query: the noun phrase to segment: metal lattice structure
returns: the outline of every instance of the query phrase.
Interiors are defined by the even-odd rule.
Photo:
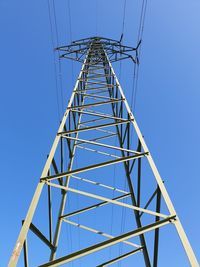
[[[16,266],[22,249],[24,246],[24,265],[28,267],[28,258],[27,235],[30,230],[46,244],[49,251],[50,257],[46,259],[46,263],[41,262],[39,267],[58,266],[72,262],[82,258],[86,259],[91,254],[122,244],[127,247],[126,252],[107,259],[102,261],[100,256],[91,266],[108,266],[131,257],[133,264],[135,255],[140,254],[143,266],[158,266],[159,231],[163,226],[174,225],[192,267],[199,266],[196,258],[177,215],[166,189],[138,126],[114,71],[111,63],[126,58],[131,58],[136,65],[138,63],[137,54],[138,47],[134,48],[123,46],[119,41],[98,37],[94,37],[73,42],[71,45],[58,48],[63,58],[69,58],[83,63],[82,67],[47,160],[27,214],[10,260],[9,267]],[[66,255],[61,244],[63,239],[63,224],[67,224],[71,227],[76,227],[85,233],[79,249]],[[47,204],[48,210],[48,223],[49,239],[33,223],[33,217],[39,204],[41,193],[47,188],[48,200]],[[107,233],[109,221],[112,216],[107,208],[115,206],[116,218],[119,218],[117,209],[128,214],[130,231],[120,232],[117,228],[111,233]],[[74,194],[82,197],[81,208],[73,210],[73,197],[70,203],[70,199]],[[56,217],[55,215],[52,194],[53,190],[57,192],[57,198],[60,202]],[[91,244],[90,235],[86,238],[86,233],[95,234],[100,238],[96,243]],[[149,188],[143,191],[141,181],[141,171],[144,167],[145,180],[142,184]],[[93,228],[92,218],[98,218],[98,223],[101,229]],[[113,168],[118,177],[113,185]],[[146,233],[151,233],[151,238],[147,243]],[[147,181],[147,177],[151,177],[150,182]],[[76,216],[80,216],[77,223]],[[89,263],[82,266],[90,266]],[[126,186],[121,188],[125,182]],[[163,203],[161,208],[161,198]],[[105,194],[103,190],[107,190]]]

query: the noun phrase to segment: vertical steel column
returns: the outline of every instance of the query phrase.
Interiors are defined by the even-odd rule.
[[[141,186],[141,159],[138,159],[138,166],[137,181],[137,205],[140,206],[140,202]],[[139,139],[138,142],[138,151],[141,152],[141,144]]]
[[[158,255],[159,239],[159,228],[157,228],[156,230],[155,228],[154,243],[154,254],[153,263],[153,267],[157,267],[158,265]],[[157,187],[156,206],[156,212],[160,213],[161,205],[161,192],[159,188],[160,187]],[[155,220],[156,222],[160,220],[160,217],[158,216],[157,215]]]
[[[28,267],[28,250],[27,241],[26,239],[23,246],[24,258],[24,267]],[[22,221],[22,226],[24,222],[25,221]]]

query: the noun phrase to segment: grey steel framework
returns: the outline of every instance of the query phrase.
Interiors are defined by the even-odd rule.
[[[59,266],[73,261],[123,242],[129,250],[103,262],[94,262],[93,266],[107,266],[130,257],[134,265],[134,255],[139,253],[143,259],[143,265],[157,267],[158,263],[159,232],[161,227],[171,225],[175,227],[191,266],[195,267],[199,266],[196,258],[162,180],[130,108],[111,63],[128,57],[136,64],[138,63],[137,54],[137,48],[125,47],[119,41],[98,37],[94,37],[76,41],[69,45],[58,48],[63,58],[69,58],[83,63],[82,67],[50,152],[45,165],[26,217],[23,224],[9,263],[9,267],[16,266],[22,249],[24,249],[24,265],[28,267],[28,257],[27,236],[29,229],[46,244],[49,249],[50,256],[45,262],[41,262],[40,267]],[[116,236],[92,227],[88,220],[88,226],[70,219],[78,215],[91,213],[95,216],[96,212],[112,205],[117,208],[132,211],[133,216],[128,219],[133,222],[131,230]],[[86,246],[81,242],[82,248],[67,255],[63,249],[62,256],[57,257],[62,231],[62,224],[66,224],[70,227],[77,227],[82,231],[96,234],[106,240]],[[49,239],[32,222],[41,194],[45,187],[47,188],[48,223]],[[147,178],[142,182],[141,171],[144,160],[148,164],[153,179],[154,191],[145,197],[146,205],[143,200],[142,183],[144,188]],[[97,202],[69,212],[67,208],[72,194],[76,194]],[[128,191],[117,187],[110,182],[112,182],[109,168],[114,166],[122,169],[122,171],[117,171],[121,181],[126,179]],[[52,210],[53,205],[52,190],[57,190],[60,198],[60,206],[57,216],[55,228],[54,223],[55,214]],[[114,191],[117,195],[103,197],[101,193],[89,190],[90,186],[94,186],[100,190]],[[72,186],[74,180],[88,185],[85,190]],[[147,231],[153,233],[153,238],[147,242],[146,235]],[[95,180],[95,176],[104,176],[101,182]],[[82,155],[78,158],[78,164],[74,162],[77,155]],[[161,213],[161,198],[163,202],[163,213]],[[107,217],[112,215],[106,212]]]

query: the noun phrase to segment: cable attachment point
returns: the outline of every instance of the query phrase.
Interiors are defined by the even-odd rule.
[[[139,55],[138,50],[142,42],[142,38],[138,43],[136,49],[136,62],[139,66],[140,61],[139,63]]]

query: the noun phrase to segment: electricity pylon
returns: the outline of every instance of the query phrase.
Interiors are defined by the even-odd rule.
[[[9,263],[9,267],[16,267],[22,248],[24,248],[24,265],[28,267],[28,258],[27,235],[30,229],[49,249],[49,258],[39,264],[39,267],[58,266],[75,261],[75,267],[78,259],[84,258],[87,262],[83,266],[108,266],[131,257],[131,262],[139,264],[139,258],[135,261],[135,256],[141,254],[142,266],[158,266],[159,230],[170,225],[174,226],[192,267],[199,266],[196,258],[162,180],[130,108],[121,86],[112,67],[112,62],[128,58],[132,59],[134,64],[138,64],[137,53],[138,47],[134,48],[122,45],[119,41],[98,37],[93,37],[76,41],[70,45],[58,48],[62,57],[82,62],[82,67],[47,160],[17,241]],[[33,223],[33,217],[40,202],[41,194],[46,186],[48,215],[43,214],[42,222],[46,216],[48,223],[44,224],[49,233],[49,239]],[[63,238],[66,234],[63,230],[63,223],[84,232],[84,236],[79,245],[79,249],[65,255],[68,245]],[[126,245],[126,252],[120,254],[115,252],[115,257],[106,259],[105,257],[92,258],[92,265],[86,260],[90,255],[120,244]],[[129,231],[121,232],[117,223],[120,219],[119,213],[126,211],[128,216]],[[80,207],[74,210],[73,195],[79,195],[81,199]],[[116,227],[112,229],[112,233],[107,233],[108,227],[115,215]],[[54,209],[60,200],[59,208],[55,219]],[[97,235],[96,242],[92,244],[91,233]],[[93,218],[98,220],[98,229],[94,228],[95,224]],[[70,219],[79,216],[78,222]],[[113,170],[118,181],[113,179]],[[56,199],[51,197],[56,190]],[[151,234],[147,241],[147,232]],[[161,213],[161,198],[163,203]],[[72,243],[77,241],[72,237]],[[111,214],[110,207],[114,208]],[[126,186],[122,188],[125,182]]]

